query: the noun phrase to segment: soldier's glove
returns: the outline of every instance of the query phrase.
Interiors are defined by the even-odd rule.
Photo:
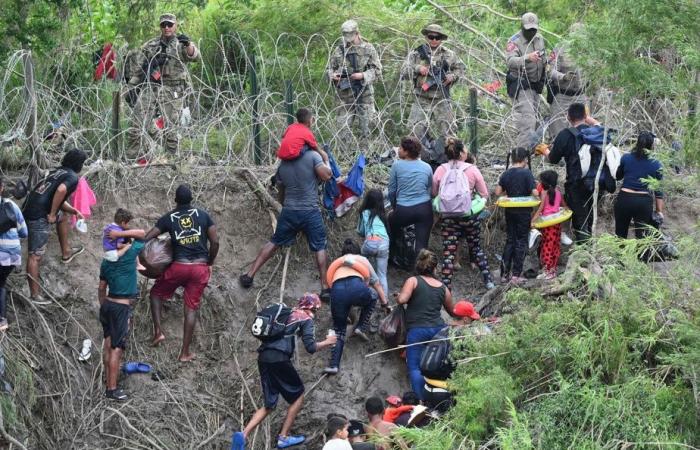
[[[546,155],[549,145],[544,143],[540,143],[535,146],[534,153],[537,155]]]
[[[178,41],[185,47],[187,47],[189,46],[191,41],[189,37],[185,34],[181,34],[177,35],[177,37]]]

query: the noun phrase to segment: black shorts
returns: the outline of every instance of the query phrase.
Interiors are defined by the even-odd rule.
[[[280,394],[286,402],[290,404],[297,400],[304,392],[304,385],[291,361],[273,362],[264,362],[258,361],[258,365],[264,399],[264,406],[268,409],[275,409]]]
[[[129,321],[131,314],[131,306],[121,304],[106,300],[100,308],[100,321],[102,325],[104,338],[110,337],[111,341],[111,349],[121,348],[125,351],[129,329]]]

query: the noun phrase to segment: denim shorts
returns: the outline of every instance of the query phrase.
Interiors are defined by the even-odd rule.
[[[326,249],[327,245],[327,239],[326,232],[322,217],[319,210],[292,210],[283,208],[278,220],[277,227],[270,241],[275,245],[281,247],[285,247],[293,245],[296,240],[296,235],[301,231],[306,237],[308,242],[309,248],[312,252],[318,252]]]
[[[45,254],[48,242],[51,226],[46,218],[41,218],[34,220],[27,220],[26,222],[28,233],[28,254],[32,255],[42,256]]]

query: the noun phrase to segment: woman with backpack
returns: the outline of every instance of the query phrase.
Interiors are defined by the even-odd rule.
[[[422,396],[424,381],[420,368],[420,361],[425,345],[420,343],[431,340],[446,325],[441,316],[442,307],[452,316],[453,312],[452,295],[443,282],[436,278],[435,273],[438,263],[438,257],[432,252],[424,248],[418,255],[415,266],[416,275],[407,279],[402,288],[397,298],[398,305],[406,304],[406,314],[407,340],[406,358],[410,381],[412,389],[423,400]]]
[[[466,162],[469,153],[460,139],[449,138],[445,149],[445,153],[449,161],[438,167],[433,175],[432,192],[441,204],[453,210],[449,211],[442,209],[440,223],[443,242],[443,256],[441,276],[443,282],[449,289],[458,256],[459,240],[465,238],[469,250],[470,260],[476,262],[481,273],[487,289],[492,289],[494,285],[487,258],[480,244],[481,219],[479,217],[480,211],[472,213],[472,195],[477,192],[485,201],[489,195],[487,186],[480,171],[475,165]]]
[[[414,137],[403,137],[398,152],[399,159],[394,162],[391,168],[388,189],[389,198],[393,208],[388,220],[390,228],[390,253],[393,262],[399,250],[399,240],[404,238],[402,229],[411,225],[415,225],[415,254],[428,247],[429,236],[433,225],[433,215],[431,203],[432,171],[431,166],[420,159],[422,144]]]
[[[616,175],[616,180],[622,180],[622,185],[614,205],[615,227],[616,235],[621,238],[626,239],[631,221],[634,220],[635,225],[634,229],[636,238],[643,238],[645,234],[645,226],[651,225],[655,206],[657,215],[663,220],[664,201],[662,191],[652,188],[646,180],[653,179],[660,181],[662,177],[662,164],[657,160],[649,157],[649,152],[653,147],[655,137],[652,133],[645,131],[639,134],[636,144],[632,152],[622,156]]]
[[[8,276],[16,267],[21,265],[21,256],[22,252],[20,239],[27,238],[28,232],[22,212],[16,204],[8,198],[3,197],[5,181],[0,177],[0,331],[5,331],[8,327],[6,311],[6,291],[5,287]]]

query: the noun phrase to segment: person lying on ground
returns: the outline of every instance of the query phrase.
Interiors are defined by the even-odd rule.
[[[184,287],[184,328],[182,348],[178,358],[182,363],[195,359],[195,354],[191,352],[190,348],[202,295],[208,283],[219,248],[219,242],[216,226],[207,212],[203,209],[191,205],[193,198],[190,186],[182,184],[176,189],[175,196],[176,208],[161,217],[145,237],[146,241],[155,238],[165,232],[169,233],[173,249],[173,262],[156,281],[150,293],[151,312],[154,330],[152,346],[157,346],[166,339],[161,328],[161,318],[162,302],[170,299],[179,287]]]
[[[115,400],[124,401],[128,399],[128,395],[117,386],[117,382],[121,358],[126,348],[133,307],[138,298],[139,292],[137,282],[137,273],[136,268],[138,255],[144,245],[143,241],[137,240],[125,246],[126,250],[123,256],[116,261],[112,262],[103,259],[100,268],[100,278],[98,290],[98,296],[100,307],[99,319],[102,325],[104,341],[103,348],[103,363],[105,367],[106,397]],[[145,230],[132,230],[132,237],[143,238],[145,234]]]
[[[383,419],[388,422],[394,423],[398,426],[408,426],[411,416],[415,406],[420,404],[420,401],[416,393],[412,391],[407,391],[402,396],[400,405],[395,407],[387,407],[385,411]],[[418,425],[417,423],[412,425]]]
[[[353,450],[348,440],[348,429],[349,423],[347,419],[339,416],[331,416],[327,422],[325,435],[328,440],[323,447],[323,450]]]
[[[62,262],[66,264],[72,261],[74,257],[84,251],[84,246],[71,247],[68,238],[70,227],[69,214],[75,215],[80,219],[84,219],[83,215],[68,203],[68,198],[76,190],[79,180],[78,175],[82,170],[84,163],[87,158],[86,153],[78,149],[72,149],[65,154],[59,167],[51,172],[31,189],[23,206],[23,214],[27,224],[28,236],[27,280],[29,285],[30,297],[33,302],[38,305],[51,304],[41,294],[41,290],[39,285],[41,260],[46,252],[50,231],[50,225],[56,224],[57,233],[62,255]]]
[[[331,170],[326,160],[317,152],[306,152],[298,158],[288,161],[281,161],[276,174],[277,183],[283,208],[279,216],[277,226],[272,237],[260,250],[254,262],[247,272],[239,276],[239,282],[243,288],[251,287],[256,274],[260,269],[274,254],[279,247],[288,247],[295,243],[297,234],[301,232],[306,236],[310,251],[314,253],[321,283],[321,299],[326,302],[330,300],[330,290],[326,281],[327,259],[326,251],[327,243],[326,230],[319,207],[318,184],[330,179],[332,175]]]
[[[22,251],[20,239],[26,238],[28,234],[27,227],[22,213],[18,206],[11,200],[3,195],[5,188],[5,180],[0,177],[0,208],[2,208],[2,227],[3,231],[0,232],[0,331],[7,331],[8,325],[6,307],[6,302],[7,292],[5,287],[8,276],[17,267],[21,266],[21,259]],[[11,211],[11,215],[7,213]]]
[[[453,310],[452,294],[442,281],[436,278],[436,270],[438,263],[437,256],[429,250],[423,249],[418,255],[415,267],[416,275],[407,279],[402,288],[397,298],[399,308],[406,303],[406,310],[407,342],[410,346],[406,349],[406,361],[412,390],[422,399],[423,377],[420,370],[420,360],[425,344],[420,343],[429,340],[446,325],[440,314],[443,307],[451,315]]]
[[[375,443],[366,442],[366,437],[365,424],[360,421],[356,420],[350,420],[350,424],[348,428],[348,440],[351,444],[352,450],[377,450]]]
[[[297,158],[307,151],[316,151],[321,157],[326,164],[328,164],[329,158],[325,151],[319,148],[317,141],[311,129],[314,121],[314,117],[310,110],[306,108],[300,108],[296,114],[296,118],[297,122],[288,126],[283,135],[277,154],[278,158],[285,160],[292,160]]]
[[[389,441],[387,439],[397,427],[396,425],[383,419],[385,408],[383,400],[379,397],[374,396],[367,399],[365,403],[365,408],[369,423],[367,427],[367,434],[369,438],[378,443],[377,446],[379,450],[385,450],[391,448],[385,444]]]
[[[358,322],[351,335],[361,337],[364,341],[369,341],[369,322],[378,297],[384,310],[388,310],[388,303],[381,283],[369,261],[365,257],[360,255],[360,247],[351,239],[346,239],[342,251],[342,256],[333,262],[328,271],[328,282],[331,286],[331,314],[333,321],[333,328],[337,337],[337,343],[332,350],[329,366],[324,369],[325,373],[334,374],[338,373],[344,347],[348,315],[352,307],[357,306],[362,308]],[[373,287],[369,288],[368,283]]]
[[[321,342],[316,342],[314,336],[314,317],[321,305],[318,295],[306,293],[299,300],[288,319],[283,337],[279,339],[262,343],[258,349],[258,364],[264,401],[264,406],[258,409],[242,431],[233,434],[231,450],[244,450],[246,441],[249,435],[275,408],[280,394],[289,405],[277,442],[277,448],[285,448],[302,443],[306,438],[301,435],[289,435],[295,419],[303,406],[305,387],[291,359],[295,350],[295,336],[300,335],[306,351],[312,354],[336,343],[336,336],[329,336]]]

